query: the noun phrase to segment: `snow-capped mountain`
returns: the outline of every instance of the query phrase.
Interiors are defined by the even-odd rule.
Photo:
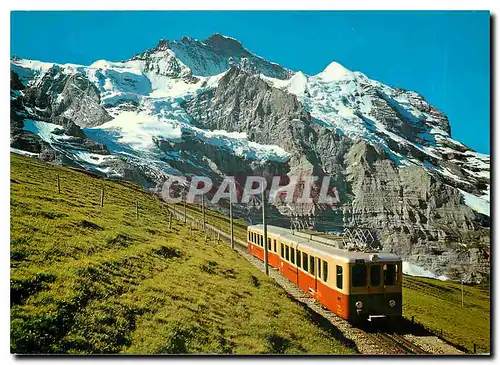
[[[294,72],[247,51],[236,39],[216,34],[203,41],[186,37],[177,41],[161,40],[157,46],[121,62],[99,60],[90,65],[58,64],[15,58],[11,58],[11,146],[14,152],[34,154],[45,160],[77,165],[108,176],[134,180],[148,187],[158,186],[172,173],[203,174],[221,178],[225,174],[250,173],[254,170],[285,173],[313,172],[318,175],[332,175],[344,202],[341,221],[355,221],[377,229],[382,244],[433,271],[451,276],[449,268],[485,278],[484,245],[489,246],[490,157],[476,152],[452,138],[448,118],[416,92],[391,87],[333,62],[317,75],[307,75],[300,71]],[[328,221],[338,219],[339,212],[324,211],[324,207],[310,206],[309,211]],[[429,260],[430,251],[455,253]],[[474,261],[474,269],[463,269],[463,262]],[[283,214],[293,213],[293,207],[279,210]],[[475,247],[465,249],[472,239]],[[451,239],[456,247],[447,247]]]

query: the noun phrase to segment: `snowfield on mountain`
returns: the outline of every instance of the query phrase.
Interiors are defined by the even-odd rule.
[[[427,276],[478,281],[489,280],[490,217],[490,156],[479,153],[453,139],[448,117],[416,92],[389,86],[334,62],[315,76],[291,70],[251,53],[237,40],[217,33],[202,41],[187,37],[174,41],[161,40],[157,46],[122,61],[99,60],[90,65],[61,64],[15,58],[11,58],[11,152],[36,156],[45,161],[84,168],[104,176],[136,181],[147,188],[158,190],[170,174],[204,175],[221,180],[224,175],[270,173],[330,175],[340,194],[342,205],[334,208],[312,204],[300,209],[317,217],[317,229],[330,231],[335,224],[355,224],[373,230],[381,247],[401,255],[408,264]],[[297,213],[299,208],[292,205],[275,208],[283,216]]]

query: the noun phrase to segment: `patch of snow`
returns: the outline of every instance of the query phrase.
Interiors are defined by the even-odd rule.
[[[286,162],[292,156],[282,148],[276,145],[264,145],[248,140],[246,133],[232,132],[228,132],[221,130],[207,131],[199,130],[207,143],[223,147],[234,151],[235,155],[253,160],[262,160],[282,162]]]
[[[181,131],[180,124],[174,120],[160,120],[156,117],[145,112],[122,111],[112,120],[99,126],[85,129],[85,132],[89,131],[91,133],[100,131],[105,132],[109,137],[108,143],[119,143],[126,146],[129,149],[140,151],[155,149],[156,147],[153,137],[164,139],[179,139],[181,136]]]
[[[485,194],[481,196],[482,199],[487,201],[490,202],[490,185],[488,185],[487,189],[482,192]]]
[[[485,215],[490,216],[490,211],[489,192],[487,195],[487,199],[483,198],[484,197],[479,197],[472,194],[459,189],[459,190],[463,196],[464,200],[464,203],[472,209],[477,212]]]
[[[109,155],[104,155],[81,150],[71,150],[71,152],[75,157],[76,161],[86,162],[84,163],[99,165],[111,159],[111,160],[116,158],[116,157]]]
[[[37,157],[40,155],[37,153],[35,153],[18,149],[10,147],[10,152],[15,153],[21,155],[32,157]]]
[[[58,125],[39,121],[29,120],[28,119],[24,121],[24,130],[31,132],[41,137],[45,142],[51,143],[55,139],[55,135],[52,132],[57,129],[61,129],[62,127]]]
[[[442,281],[446,281],[450,279],[443,275],[439,276],[417,265],[411,263],[407,261],[403,261],[403,273],[410,276],[423,277],[441,280]]]

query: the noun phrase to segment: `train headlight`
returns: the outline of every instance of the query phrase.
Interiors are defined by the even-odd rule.
[[[357,301],[355,304],[355,305],[357,309],[361,309],[363,306],[363,305],[362,301]]]
[[[390,300],[389,303],[390,307],[395,307],[396,303],[395,300]]]

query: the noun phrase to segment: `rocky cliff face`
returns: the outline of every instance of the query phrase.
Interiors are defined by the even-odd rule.
[[[385,153],[361,140],[352,147],[347,156],[347,179],[354,198],[349,212],[350,218],[356,225],[377,228],[373,230],[384,249],[397,253],[409,261],[416,263],[432,271],[456,280],[483,280],[489,278],[489,248],[487,244],[489,237],[488,221],[480,218],[472,209],[462,203],[462,195],[459,190],[448,185],[442,180],[430,174],[421,167],[415,166],[398,169]],[[471,237],[470,232],[476,232]]]
[[[62,117],[69,119],[82,128],[98,126],[112,119],[100,102],[100,94],[96,87],[90,82],[86,76],[79,73],[71,74],[64,74],[59,66],[53,66],[34,84],[25,89],[23,97],[23,102],[26,107],[31,109],[37,117],[43,120],[49,120],[56,121]]]
[[[292,171],[314,171],[319,165],[319,158],[312,148],[317,138],[309,115],[294,95],[285,92],[270,86],[256,75],[252,75],[237,67],[232,67],[220,80],[217,89],[209,91],[189,100],[183,105],[195,124],[201,128],[225,130],[231,132],[245,132],[250,140],[263,144],[278,145],[291,154],[290,164]]]
[[[313,213],[318,230],[337,230],[341,227],[360,227],[371,231],[379,245],[436,274],[454,279],[485,280],[489,274],[489,156],[479,154],[452,138],[448,118],[416,92],[390,87],[357,72],[353,72],[334,62],[316,76],[288,70],[253,54],[235,39],[216,34],[203,41],[186,37],[176,41],[161,40],[155,47],[122,62],[98,61],[89,66],[56,64],[12,58],[11,63],[11,148],[37,154],[45,160],[80,166],[106,176],[134,180],[149,188],[157,188],[172,174],[202,174],[219,181],[227,174],[243,177],[250,174],[330,176],[332,185],[337,188],[341,202],[336,208],[315,203],[303,206],[281,205],[271,208],[277,223],[288,225],[290,214]],[[248,207],[241,211],[256,219],[256,209]]]

